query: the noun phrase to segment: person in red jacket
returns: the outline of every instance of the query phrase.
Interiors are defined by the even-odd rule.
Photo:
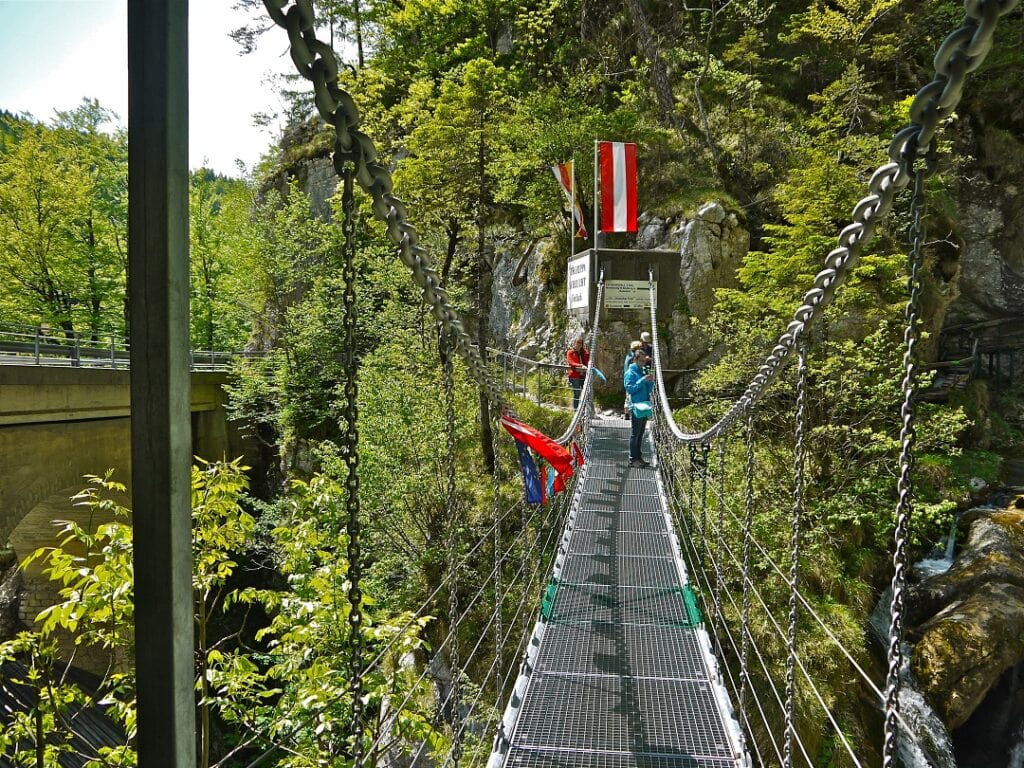
[[[568,379],[573,391],[573,410],[577,409],[590,359],[589,353],[584,344],[584,338],[580,336],[575,338],[566,354],[566,359],[568,367]]]

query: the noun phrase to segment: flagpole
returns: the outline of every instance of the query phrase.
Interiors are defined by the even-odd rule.
[[[598,189],[599,182],[598,177],[598,141],[595,137],[594,142],[593,181],[594,185],[593,212],[593,223],[594,227],[593,234],[594,239],[593,241],[594,261],[593,265],[596,269],[597,262],[596,259],[598,247],[599,232],[598,225],[598,208],[599,204]]]
[[[576,228],[575,222],[576,210],[575,185],[575,155],[573,154],[571,159],[570,172],[571,201],[570,220],[570,247],[571,259],[575,259],[575,250]]]

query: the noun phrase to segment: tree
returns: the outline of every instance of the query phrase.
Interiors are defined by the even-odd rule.
[[[33,324],[47,323],[63,329],[70,337],[84,327],[93,335],[125,331],[125,271],[127,155],[124,133],[111,137],[99,132],[99,127],[110,115],[95,102],[87,101],[74,112],[60,113],[54,127],[27,123],[10,152],[0,155],[0,275],[4,276],[2,303],[11,309],[14,316]]]
[[[494,250],[488,239],[488,227],[494,222],[496,210],[494,198],[497,175],[498,115],[508,113],[507,73],[488,59],[480,58],[468,62],[457,78],[442,83],[432,114],[426,115],[408,137],[410,154],[396,174],[398,187],[408,197],[419,220],[440,229],[444,236],[444,258],[441,269],[442,286],[451,291],[453,281],[464,271],[467,287],[475,293],[476,338],[480,349],[486,349],[489,341],[488,315]],[[492,473],[494,464],[487,393],[481,388],[479,399],[481,419],[481,449],[486,469]],[[475,253],[471,262],[466,265],[464,241],[467,236],[473,236]]]
[[[248,182],[222,177],[203,168],[192,173],[189,198],[190,206],[191,342],[194,349],[237,351],[246,343],[253,312],[254,286],[251,281],[256,237],[252,217],[254,203]]]

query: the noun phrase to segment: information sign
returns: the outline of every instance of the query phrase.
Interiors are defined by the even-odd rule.
[[[568,262],[567,290],[567,310],[588,310],[590,294],[590,269],[591,255],[587,253]]]
[[[605,280],[604,287],[604,308],[621,309],[637,309],[650,308],[650,286],[647,280]],[[657,295],[657,283],[655,282],[655,295]]]

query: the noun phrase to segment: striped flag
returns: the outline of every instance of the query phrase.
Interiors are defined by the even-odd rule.
[[[574,161],[569,161],[551,167],[553,172],[572,208],[574,221],[577,227],[576,238],[587,238],[588,234],[584,224],[584,218],[580,203],[575,194]]]
[[[637,194],[636,145],[632,143],[612,142],[599,142],[599,157],[601,188],[601,213],[600,230],[604,232],[637,232]]]

